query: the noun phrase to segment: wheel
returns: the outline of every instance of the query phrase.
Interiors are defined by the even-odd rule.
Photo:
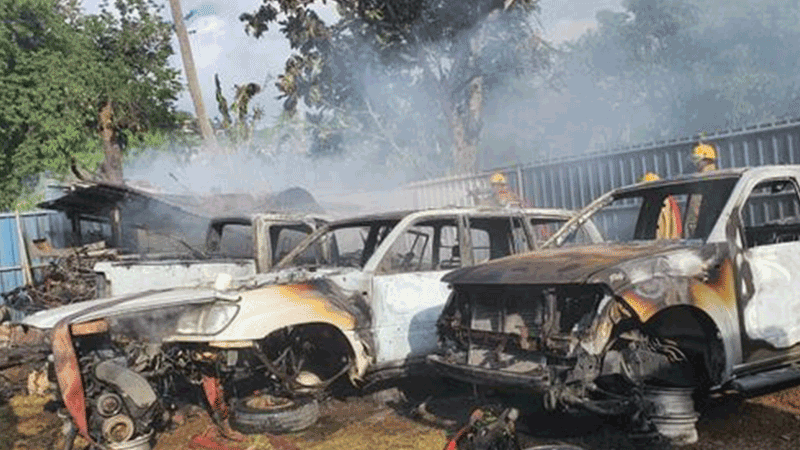
[[[235,430],[248,434],[271,433],[285,433],[298,431],[308,428],[318,420],[320,413],[318,401],[312,397],[304,397],[293,399],[274,397],[266,394],[262,394],[234,400],[232,410],[231,425]]]

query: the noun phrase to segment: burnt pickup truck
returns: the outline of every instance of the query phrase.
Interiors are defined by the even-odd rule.
[[[130,294],[143,291],[195,285],[214,280],[218,274],[225,273],[234,278],[250,277],[258,273],[267,272],[284,256],[311,233],[329,221],[326,217],[314,214],[284,213],[262,213],[238,216],[217,217],[210,220],[207,228],[204,248],[194,248],[183,240],[167,235],[161,236],[161,241],[167,241],[182,252],[166,254],[147,253],[143,256],[129,255],[118,261],[104,261],[96,263],[93,268],[98,280],[98,298]],[[152,240],[153,236],[148,234],[148,239]]]
[[[449,271],[493,259],[536,250],[538,243],[573,216],[564,210],[459,208],[389,213],[334,222],[318,229],[286,256],[272,271],[243,281],[220,275],[213,288],[160,290],[71,305],[37,313],[26,318],[24,324],[40,329],[52,329],[54,373],[71,430],[110,448],[145,448],[153,432],[165,425],[164,413],[172,410],[193,391],[185,386],[202,386],[202,391],[220,418],[229,415],[232,427],[247,432],[281,432],[299,430],[316,422],[319,412],[319,401],[337,380],[356,384],[402,375],[416,366],[425,367],[425,356],[436,348],[436,322],[450,290],[440,279]],[[601,238],[594,226],[586,221],[571,239],[599,242]]]
[[[438,322],[441,349],[428,360],[446,375],[471,382],[541,394],[546,408],[584,408],[606,414],[624,414],[645,418],[642,424],[681,444],[697,440],[694,396],[718,390],[734,389],[746,393],[760,392],[800,378],[800,272],[800,166],[768,166],[756,168],[730,169],[635,185],[611,191],[590,204],[545,243],[542,250],[455,271],[444,278],[454,290]],[[573,234],[579,225],[589,219],[605,226],[606,244],[554,247]],[[658,239],[659,216],[674,210],[681,234],[674,239]]]

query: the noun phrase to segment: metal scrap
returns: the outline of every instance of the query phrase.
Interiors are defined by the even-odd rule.
[[[37,283],[17,288],[3,295],[5,304],[10,308],[26,314],[49,308],[97,298],[98,280],[93,268],[98,261],[114,260],[118,259],[118,249],[106,249],[103,242],[91,244],[76,248],[52,250],[46,243],[36,242],[34,246],[33,256],[39,258],[54,257],[47,266],[42,269],[42,275]]]

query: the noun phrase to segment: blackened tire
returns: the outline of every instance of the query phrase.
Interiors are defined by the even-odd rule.
[[[278,434],[298,431],[308,428],[318,420],[320,413],[318,400],[312,397],[302,397],[289,400],[284,404],[264,408],[252,406],[251,398],[235,399],[232,405],[231,427],[245,434],[254,434],[267,433]]]

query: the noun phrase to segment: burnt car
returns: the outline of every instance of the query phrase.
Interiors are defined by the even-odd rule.
[[[452,285],[452,293],[437,324],[441,348],[427,359],[445,375],[477,384],[524,391],[540,396],[546,408],[585,409],[604,414],[626,416],[680,444],[697,440],[695,399],[716,391],[734,390],[753,394],[799,379],[800,344],[800,166],[769,166],[716,171],[615,189],[595,200],[549,239],[538,252],[505,258],[452,272],[442,279]],[[568,239],[585,220],[593,220],[605,233],[605,244],[554,247]],[[682,233],[672,239],[659,239],[659,218],[670,205]]]
[[[86,438],[113,448],[145,448],[152,433],[166,425],[165,415],[200,389],[220,419],[229,415],[231,426],[245,432],[291,432],[314,424],[319,414],[319,402],[337,381],[361,384],[404,374],[416,367],[425,367],[425,356],[436,348],[436,321],[449,294],[448,286],[439,280],[450,270],[536,249],[540,241],[573,216],[568,210],[455,208],[391,213],[336,221],[317,229],[287,255],[271,272],[237,280],[221,275],[213,287],[158,290],[75,304],[34,314],[23,321],[30,327],[53,330],[53,370],[70,427]],[[591,223],[584,223],[574,239],[597,242],[601,237]]]
[[[267,272],[313,231],[330,221],[328,217],[313,213],[293,213],[270,212],[264,213],[217,217],[211,219],[207,225],[205,245],[200,248],[195,248],[183,240],[171,235],[162,235],[165,240],[175,241],[183,252],[162,254],[144,252],[140,255],[127,255],[120,261],[100,261],[93,266],[98,282],[98,298],[126,295],[147,290],[192,286],[215,279],[216,275],[223,273],[239,278]],[[144,246],[145,238],[139,238],[139,247]]]

